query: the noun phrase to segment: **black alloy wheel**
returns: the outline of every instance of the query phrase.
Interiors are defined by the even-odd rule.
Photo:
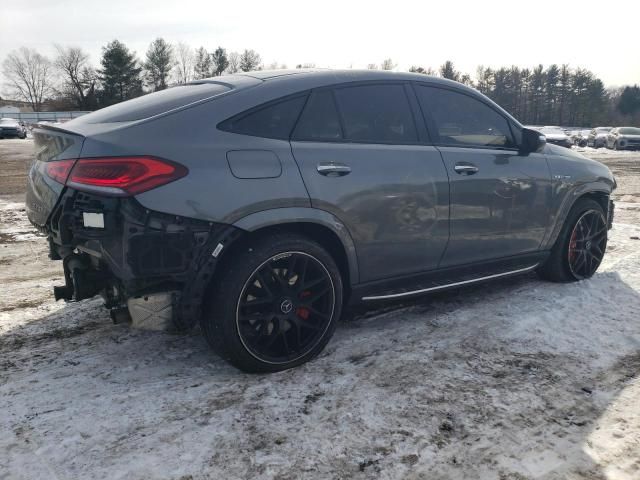
[[[606,247],[607,239],[607,221],[599,210],[588,210],[582,214],[576,223],[572,231],[568,248],[568,262],[571,273],[576,279],[582,279],[591,277],[595,272],[602,261]]]
[[[247,280],[238,301],[236,319],[239,337],[247,350],[258,359],[264,362],[279,364],[294,361],[307,353],[315,347],[329,327],[335,307],[335,295],[333,282],[329,273],[322,263],[308,253],[292,251],[279,254],[262,263]]]

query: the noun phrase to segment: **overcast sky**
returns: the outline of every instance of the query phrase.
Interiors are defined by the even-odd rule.
[[[90,52],[94,63],[98,64],[102,46],[117,37],[142,57],[150,41],[160,36],[171,42],[182,42],[211,50],[220,45],[229,50],[256,49],[266,65],[276,61],[292,67],[299,63],[315,63],[318,67],[361,68],[391,57],[402,71],[413,65],[437,67],[447,59],[452,59],[459,70],[474,74],[477,65],[491,66],[568,64],[590,69],[609,86],[640,83],[640,0],[619,0],[615,2],[558,0],[466,1],[459,0],[366,2],[323,0],[317,2],[261,0],[214,1],[162,0],[6,0],[0,8],[0,61],[12,50],[24,45],[52,56],[54,43],[79,46]]]

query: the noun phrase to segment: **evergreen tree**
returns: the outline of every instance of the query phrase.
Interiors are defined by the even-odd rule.
[[[448,79],[456,81],[460,81],[460,73],[454,67],[453,62],[447,60],[440,68],[440,73],[442,77]]]
[[[213,66],[213,74],[216,76],[220,76],[230,66],[230,62],[225,49],[219,46],[214,52],[211,57]],[[237,70],[237,68],[232,72],[230,73],[235,73]]]
[[[174,65],[173,50],[172,46],[162,38],[156,38],[150,45],[147,51],[144,66],[147,84],[153,91],[158,91],[167,88],[169,76]]]
[[[617,107],[618,111],[625,115],[633,115],[638,112],[640,112],[640,88],[637,84],[633,86],[628,86],[624,88],[617,103]]]
[[[240,59],[239,68],[244,72],[246,72],[258,69],[261,62],[261,58],[259,54],[253,50],[249,50],[245,49],[243,53],[240,55]]]
[[[213,75],[213,66],[212,55],[209,54],[204,47],[201,47],[196,50],[195,56],[194,77],[197,80],[207,78]]]
[[[141,69],[135,56],[122,42],[115,40],[104,46],[101,61],[101,69],[99,73],[103,88],[101,94],[101,104],[108,105],[136,97],[142,94],[142,83],[140,77]]]

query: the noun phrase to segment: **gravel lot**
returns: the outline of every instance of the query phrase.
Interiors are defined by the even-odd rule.
[[[340,326],[329,346],[317,360],[294,370],[268,376],[244,375],[212,355],[198,331],[185,335],[140,331],[112,324],[99,299],[64,305],[53,301],[50,288],[63,281],[60,263],[47,259],[45,244],[26,221],[23,202],[24,180],[33,149],[31,140],[1,140],[0,149],[0,251],[0,432],[0,479],[88,479],[372,478],[521,480],[532,479],[640,479],[640,169],[640,153],[580,150],[610,165],[618,180],[616,220],[603,266],[593,279],[565,286],[541,282],[533,275],[471,288],[361,314]]]

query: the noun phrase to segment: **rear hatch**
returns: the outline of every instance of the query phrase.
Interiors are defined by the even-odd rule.
[[[53,177],[61,178],[64,174],[68,172],[69,160],[74,160],[79,157],[85,137],[77,133],[52,126],[39,125],[33,131],[35,151],[35,157],[28,176],[26,203],[27,216],[33,224],[40,227],[44,226],[51,212],[54,208],[64,187],[63,182],[56,181]]]

